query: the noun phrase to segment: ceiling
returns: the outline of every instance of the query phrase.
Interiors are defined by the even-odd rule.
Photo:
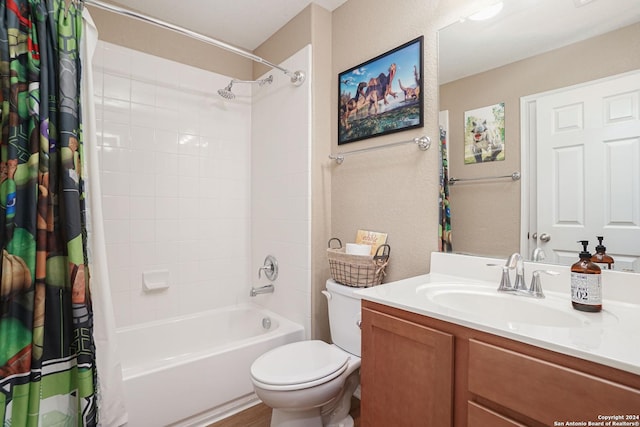
[[[169,0],[106,0],[105,2],[115,4],[127,9],[139,12],[143,14],[225,42],[234,46],[250,51],[254,50],[310,4],[314,3],[328,10],[332,11],[348,0],[181,0],[177,1]]]
[[[468,19],[452,24],[439,32],[439,77],[442,84],[539,54],[614,30],[640,21],[640,0],[505,0],[503,10],[496,17],[483,21],[472,21]]]

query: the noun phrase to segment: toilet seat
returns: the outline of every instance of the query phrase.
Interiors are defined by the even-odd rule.
[[[347,369],[350,358],[349,354],[334,346],[318,340],[303,341],[285,345],[274,349],[260,356],[251,366],[251,376],[254,383],[267,390],[280,390],[284,391],[308,388],[327,382],[339,376]]]

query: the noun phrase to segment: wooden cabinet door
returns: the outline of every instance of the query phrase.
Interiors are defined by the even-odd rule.
[[[421,426],[444,427],[452,425],[453,389],[453,356],[454,336],[446,333],[365,308],[362,309],[362,351],[361,382],[362,404],[361,409],[362,425],[368,427],[417,427]]]

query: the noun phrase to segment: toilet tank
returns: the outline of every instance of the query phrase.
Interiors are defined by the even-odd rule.
[[[361,297],[353,293],[361,289],[340,284],[329,278],[326,283],[326,291],[323,291],[328,300],[328,313],[331,337],[333,343],[344,350],[359,357],[361,354],[361,330],[359,325],[361,320]]]

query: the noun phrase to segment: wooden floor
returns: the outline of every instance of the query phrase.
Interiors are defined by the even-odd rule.
[[[228,418],[210,425],[208,427],[270,427],[271,410],[272,409],[261,403],[259,404]],[[350,415],[354,418],[355,427],[360,427],[360,400],[354,397],[352,400]]]

